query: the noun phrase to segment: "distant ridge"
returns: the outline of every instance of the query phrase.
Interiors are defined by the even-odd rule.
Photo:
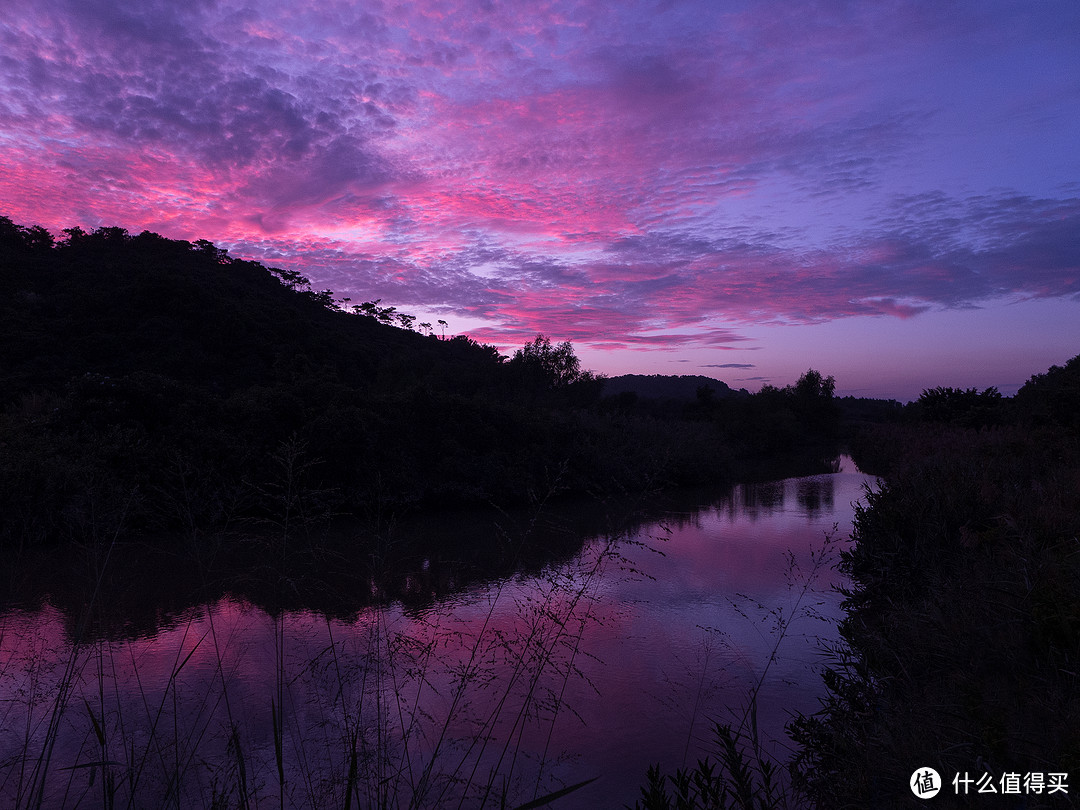
[[[733,389],[724,382],[701,375],[646,375],[628,374],[605,379],[603,392],[604,396],[614,396],[625,393],[634,393],[640,398],[660,400],[692,401],[696,399],[698,390],[703,387],[710,388],[716,398],[749,396],[749,392],[744,389]]]

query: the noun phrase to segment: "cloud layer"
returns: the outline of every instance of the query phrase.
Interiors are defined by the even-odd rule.
[[[540,331],[597,348],[738,347],[747,324],[810,324],[860,316],[915,317],[926,312],[1032,298],[1080,298],[1080,158],[1072,140],[1080,126],[1080,12],[1073,2],[897,3],[665,2],[612,3],[431,1],[412,4],[135,0],[44,0],[7,9],[0,27],[0,196],[7,216],[52,227],[113,225],[212,240],[239,253],[304,271],[321,287],[468,319],[479,337],[511,344]]]

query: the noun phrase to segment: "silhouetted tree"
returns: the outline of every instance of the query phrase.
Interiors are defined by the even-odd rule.
[[[550,339],[542,334],[538,334],[535,339],[516,351],[511,361],[512,365],[522,371],[526,378],[536,382],[549,389],[553,390],[565,388],[582,378],[579,359],[575,355],[572,345],[568,340],[554,347]]]
[[[794,385],[784,390],[804,434],[827,439],[834,437],[839,428],[840,408],[834,397],[835,381],[832,376],[825,376],[813,369],[808,369]]]
[[[1063,367],[1054,365],[1046,373],[1033,375],[1019,390],[1015,399],[1021,417],[1041,424],[1053,423],[1080,428],[1080,354],[1067,361]]]
[[[197,250],[218,264],[229,264],[228,251],[217,247],[211,242],[201,238],[192,244],[192,249]]]
[[[17,225],[7,217],[0,217],[0,246],[10,249],[25,251],[38,251],[47,250],[53,247],[54,240],[51,234],[42,226],[25,227]]]
[[[792,390],[796,400],[803,402],[820,402],[832,399],[835,391],[835,381],[832,376],[824,377],[820,372],[810,369],[799,378]]]
[[[376,299],[373,301],[367,301],[352,307],[354,313],[370,317],[380,322],[388,325],[398,318],[396,307],[383,307],[379,306],[382,299]]]
[[[976,388],[964,389],[948,387],[937,387],[924,390],[917,401],[911,404],[911,412],[920,420],[948,423],[968,427],[977,427],[1000,423],[1003,419],[1001,394],[993,386],[980,392]]]

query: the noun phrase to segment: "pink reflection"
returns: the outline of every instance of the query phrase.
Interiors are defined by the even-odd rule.
[[[183,803],[202,804],[209,782],[238,792],[241,779],[262,800],[284,794],[291,805],[316,807],[343,802],[351,748],[355,743],[361,765],[355,791],[373,801],[395,773],[392,802],[437,806],[483,789],[492,768],[506,775],[515,797],[601,774],[604,784],[565,803],[584,808],[620,792],[620,801],[632,802],[649,763],[679,766],[708,752],[711,720],[741,721],[751,689],[760,682],[758,718],[768,738],[779,739],[789,712],[811,709],[820,683],[815,673],[816,635],[835,629],[805,616],[807,609],[836,617],[835,571],[820,570],[812,588],[805,588],[810,548],[819,548],[835,522],[846,528],[865,476],[850,472],[742,488],[712,507],[672,516],[624,538],[595,538],[572,560],[551,564],[537,576],[517,576],[475,587],[416,614],[392,604],[345,622],[302,611],[273,617],[243,602],[225,598],[176,619],[153,637],[74,644],[54,608],[0,613],[0,705],[5,713],[0,746],[0,796],[18,801],[28,782],[10,769],[36,762],[56,736],[44,776],[46,805],[87,790],[105,760],[116,777],[136,772],[139,800],[179,789]],[[280,742],[286,783],[278,781],[275,739]],[[804,573],[789,580],[789,549]],[[248,777],[238,775],[238,749]],[[418,778],[430,764],[432,779]]]

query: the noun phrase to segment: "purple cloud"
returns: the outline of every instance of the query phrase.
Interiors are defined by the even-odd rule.
[[[942,5],[815,3],[808,7],[758,0],[735,7],[717,3],[425,2],[397,6],[326,2],[44,0],[11,8],[0,25],[0,192],[8,217],[55,227],[110,224],[217,242],[237,253],[289,266],[355,300],[377,298],[465,319],[475,333],[508,342],[543,332],[611,352],[684,347],[750,348],[755,329],[869,318],[906,321],[1014,301],[1077,300],[1080,295],[1080,162],[1073,144],[1080,117],[1079,10],[1071,3]]]

